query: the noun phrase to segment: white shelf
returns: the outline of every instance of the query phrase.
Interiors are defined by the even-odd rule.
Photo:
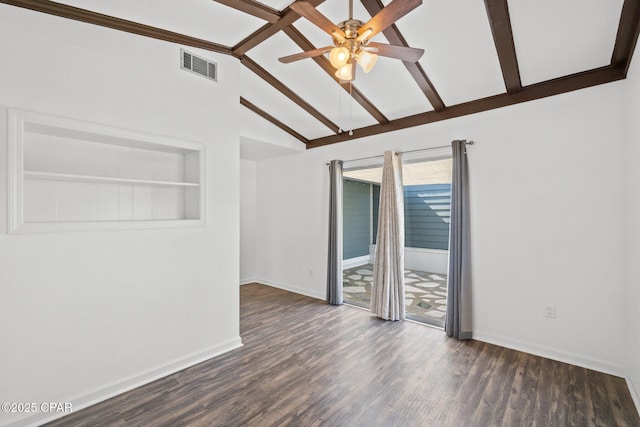
[[[143,221],[134,220],[130,221],[88,221],[58,222],[54,223],[48,222],[35,222],[25,223],[16,233],[38,233],[61,232],[94,231],[121,230],[135,230],[165,228],[179,228],[202,227],[202,221],[198,220],[149,220]]]
[[[160,186],[191,187],[200,187],[199,183],[165,181],[134,179],[109,177],[85,175],[69,174],[35,171],[25,171],[23,176],[27,179],[37,179],[59,181],[82,182],[108,183],[119,184],[134,184]]]
[[[8,233],[25,233],[190,227],[206,225],[206,148],[203,144],[22,110],[8,109],[9,136],[8,167],[9,172]]]

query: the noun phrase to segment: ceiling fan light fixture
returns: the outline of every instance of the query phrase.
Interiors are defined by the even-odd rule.
[[[373,68],[377,60],[378,56],[377,54],[372,53],[362,50],[358,55],[357,59],[357,63],[358,63],[365,73],[369,73]]]
[[[352,64],[351,63],[347,63],[342,66],[336,71],[335,76],[341,81],[349,81],[353,80],[352,68]]]
[[[339,69],[349,62],[350,57],[350,53],[348,49],[344,47],[335,47],[330,51],[329,59],[331,64],[334,68]]]
[[[317,49],[312,47],[304,52],[279,58],[280,62],[287,63],[307,58],[314,58],[329,53],[330,64],[336,69],[335,75],[341,83],[354,81],[356,77],[356,62],[367,73],[373,69],[378,56],[382,56],[401,60],[408,63],[416,63],[424,53],[424,50],[401,45],[370,42],[377,34],[392,26],[397,21],[422,4],[424,0],[391,0],[366,22],[361,21],[353,18],[353,0],[349,0],[349,19],[335,24],[317,9],[315,4],[308,0],[296,0],[290,6],[291,10],[296,14],[305,18],[310,22],[332,37],[332,45]],[[383,4],[378,0],[379,6]]]

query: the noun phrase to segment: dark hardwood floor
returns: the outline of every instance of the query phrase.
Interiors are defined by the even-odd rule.
[[[364,310],[346,306],[330,306],[311,298],[256,284],[241,286],[241,331],[244,347],[60,419],[48,426],[190,426],[453,426],[640,426],[640,420],[624,379],[476,341],[460,341],[446,338],[442,331],[409,322],[388,322],[377,319]]]

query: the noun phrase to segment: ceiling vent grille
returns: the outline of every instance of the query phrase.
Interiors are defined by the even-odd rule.
[[[182,49],[181,50],[181,68],[195,73],[217,82],[218,67],[217,63],[211,62],[190,53]]]

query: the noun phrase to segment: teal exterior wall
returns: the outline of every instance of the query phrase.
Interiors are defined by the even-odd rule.
[[[428,185],[405,186],[404,191],[405,213],[405,247],[448,250],[448,242],[450,223],[451,184],[434,184]],[[373,240],[375,243],[377,236],[377,227],[380,185],[373,185],[374,210],[373,214],[374,222],[374,233]]]
[[[349,259],[367,255],[369,254],[371,215],[371,184],[344,179],[343,184],[343,259]]]
[[[405,212],[405,247],[444,250],[448,250],[450,218],[451,183],[427,185],[405,186],[404,192]],[[380,185],[370,184],[344,179],[343,206],[343,260],[369,255],[369,244],[376,241],[380,192]],[[370,235],[370,224],[373,219],[373,241]]]
[[[404,191],[405,203],[405,247],[448,250],[448,245],[450,222],[451,184],[434,184],[428,185],[406,186]]]
[[[373,202],[373,232],[372,241],[374,244],[377,240],[378,221],[379,217],[380,192],[381,187],[377,184],[372,184]]]

